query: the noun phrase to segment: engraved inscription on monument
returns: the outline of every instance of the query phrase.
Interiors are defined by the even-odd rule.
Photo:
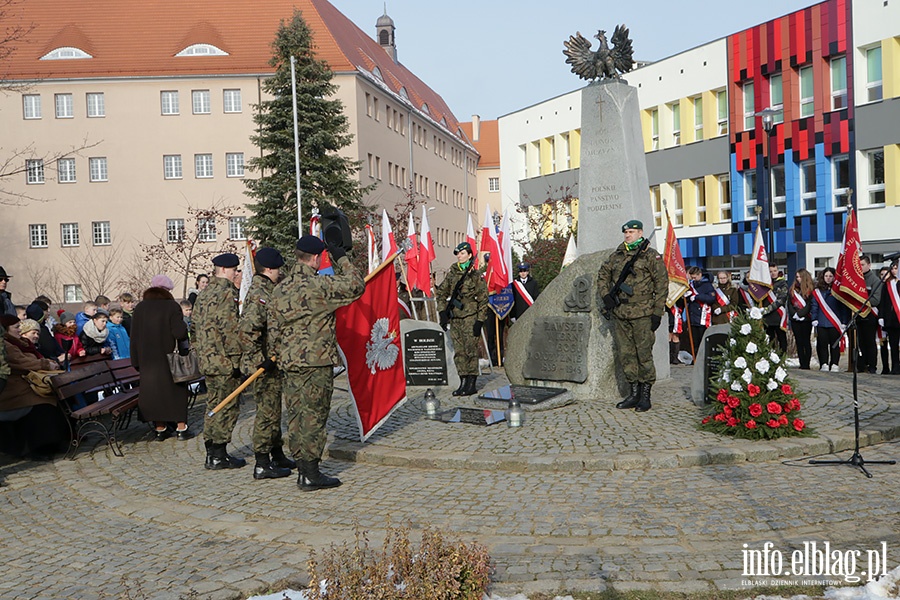
[[[587,379],[587,353],[591,327],[591,317],[587,315],[577,315],[568,317],[549,316],[536,318],[530,342],[523,367],[523,376],[527,379],[569,381],[584,383]]]
[[[416,329],[405,334],[404,344],[406,375],[406,384],[415,386],[448,385],[448,378],[444,337],[442,332],[426,329]]]

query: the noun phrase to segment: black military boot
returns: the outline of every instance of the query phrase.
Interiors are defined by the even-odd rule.
[[[256,459],[256,464],[253,473],[254,480],[281,478],[287,477],[291,474],[291,470],[287,468],[283,468],[275,464],[273,460],[270,460],[269,453],[255,453]]]
[[[246,461],[242,458],[234,457],[230,456],[226,451],[226,444],[222,443],[218,444],[210,442],[205,467],[207,469],[214,470],[218,470],[240,468],[246,465]]]
[[[343,483],[337,478],[327,476],[320,472],[319,467],[319,460],[315,460],[309,461],[301,460],[299,465],[298,486],[302,491],[313,491],[321,489],[337,487]]]
[[[650,383],[640,383],[640,397],[635,409],[636,412],[645,412],[651,410],[651,393],[650,395],[652,384]]]
[[[624,399],[615,405],[617,409],[630,409],[636,407],[640,399],[640,384],[636,382],[630,382],[630,394]]]
[[[477,393],[476,387],[477,379],[477,375],[470,375],[466,377],[466,386],[464,390],[462,395],[469,396]]]
[[[465,392],[466,386],[467,388],[468,375],[460,375],[460,384],[458,388],[451,394],[454,396],[461,396],[466,395]]]
[[[272,464],[282,468],[293,469],[297,468],[296,462],[285,455],[282,446],[276,446],[271,449]]]

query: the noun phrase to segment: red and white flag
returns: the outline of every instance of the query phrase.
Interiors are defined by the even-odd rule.
[[[331,262],[329,253],[327,251],[322,253],[322,258],[318,272],[320,274],[334,275],[334,270]],[[320,218],[318,212],[312,214],[310,221],[310,234],[319,238],[322,239],[323,235],[322,234]]]
[[[350,392],[355,407],[361,442],[367,440],[407,398],[401,346],[397,290],[393,268],[388,265],[375,271],[367,280],[365,291],[361,297],[350,305],[339,308],[335,313],[337,341],[347,369]]]
[[[479,258],[480,254],[477,250],[476,239],[473,225],[470,213],[467,216],[467,227],[466,240],[470,245],[475,255],[473,259],[475,269],[477,270],[479,266]]]
[[[411,292],[417,285],[418,254],[419,250],[412,212],[410,211],[408,223],[408,240],[410,245],[405,254],[405,259],[407,266],[407,289]]]
[[[752,256],[749,270],[747,278],[748,284],[748,289],[751,295],[757,303],[767,296],[772,287],[772,282],[766,249],[764,244],[759,219],[757,216],[757,225]]]
[[[420,245],[418,257],[417,276],[418,283],[417,287],[423,291],[426,297],[432,297],[431,282],[431,263],[436,257],[432,238],[429,225],[427,219],[427,209],[423,204],[422,209],[422,217],[420,227]]]
[[[514,276],[512,261],[511,236],[511,223],[508,209],[505,209],[501,222],[498,238],[498,242],[500,247],[503,260],[503,269],[504,267],[507,282],[506,285],[510,285],[513,282]]]
[[[383,261],[398,251],[398,248],[386,210],[383,210],[382,223],[382,251],[381,260]]]
[[[373,227],[368,224],[365,227],[367,239],[368,272],[371,273],[382,262],[379,257]]]
[[[665,244],[665,248],[663,257],[668,276],[668,290],[667,294],[666,305],[671,308],[679,298],[680,298],[689,290],[689,281],[687,272],[674,230],[672,223],[666,209],[666,214],[668,225]]]
[[[485,279],[490,294],[497,293],[507,286],[507,281],[506,275],[503,270],[502,252],[498,241],[497,234],[489,208],[485,206],[485,219],[482,230],[480,251],[490,253],[490,258],[486,264]]]
[[[868,299],[868,294],[860,263],[861,243],[855,214],[851,207],[848,212],[848,216],[832,289],[832,294],[854,312],[860,309]],[[860,314],[864,317],[870,313],[870,308],[867,306]]]

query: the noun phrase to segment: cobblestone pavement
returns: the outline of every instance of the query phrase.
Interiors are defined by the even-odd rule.
[[[371,532],[372,545],[378,545],[388,520],[418,528],[429,525],[487,544],[496,563],[495,593],[617,588],[690,591],[742,587],[743,544],[758,550],[768,540],[787,558],[806,541],[830,541],[832,549],[865,551],[887,545],[888,571],[900,562],[900,467],[869,465],[872,480],[850,465],[811,467],[804,458],[834,451],[847,459],[853,446],[851,374],[790,371],[806,394],[803,416],[820,434],[813,438],[763,443],[730,440],[697,431],[695,424],[702,413],[687,400],[691,367],[674,367],[672,379],[654,386],[654,409],[645,415],[587,402],[527,415],[525,427],[450,425],[425,420],[419,404],[424,389],[410,388],[411,398],[367,444],[360,444],[346,392],[337,391],[329,427],[329,456],[323,467],[346,482],[341,488],[309,494],[298,492],[294,478],[254,482],[250,468],[215,473],[203,470],[203,440],[152,442],[144,425],[134,425],[125,433],[125,458],[116,458],[100,443],[93,453],[83,448],[74,461],[0,463],[2,518],[0,522],[0,598],[176,598],[194,589],[200,598],[237,599],[268,588],[303,583],[309,551],[352,539],[354,523]],[[898,458],[900,433],[899,377],[864,375],[859,380],[862,454],[867,461]],[[253,402],[246,402],[234,436],[235,453],[251,460]],[[498,373],[478,379],[489,390],[507,383]],[[445,408],[461,404],[443,389],[438,393]],[[199,405],[190,415],[194,429],[203,423]]]

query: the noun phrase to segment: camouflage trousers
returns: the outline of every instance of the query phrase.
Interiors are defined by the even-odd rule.
[[[635,319],[613,319],[613,337],[616,345],[618,361],[622,368],[627,383],[654,383],[656,379],[656,373],[653,355],[653,348],[656,338],[655,332],[651,331],[651,320],[649,316]]]
[[[473,336],[473,327],[477,317],[473,315],[465,318],[455,318],[450,321],[450,336],[453,344],[455,365],[460,376],[471,375],[479,375],[478,365],[480,341],[477,337]]]
[[[252,438],[253,449],[255,453],[269,453],[275,447],[282,447],[283,443],[281,427],[282,413],[282,372],[276,371],[265,373],[255,380],[253,384],[253,395],[256,402],[256,414]]]
[[[211,417],[207,414],[240,385],[241,381],[228,375],[207,375],[205,380],[208,389],[207,398],[207,408],[204,419],[204,439],[213,443],[229,443],[240,412],[239,397],[235,399],[224,408]]]
[[[291,454],[295,459],[309,461],[321,459],[326,443],[326,423],[330,411],[333,388],[333,366],[303,368],[297,371],[284,372],[282,381],[285,404],[288,417],[288,446]]]

